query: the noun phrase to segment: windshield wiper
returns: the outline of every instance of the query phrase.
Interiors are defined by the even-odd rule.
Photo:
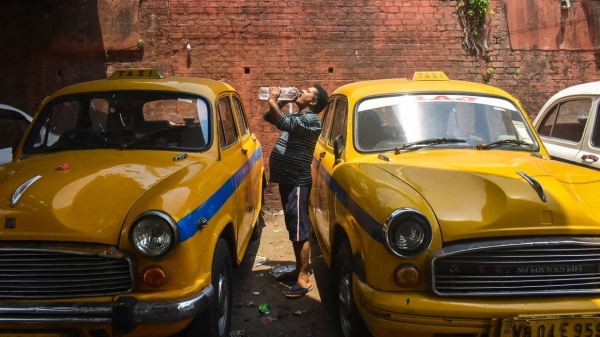
[[[521,140],[511,139],[503,139],[505,140],[494,141],[496,142],[485,143],[481,143],[476,146],[476,149],[480,150],[487,149],[497,146],[509,144],[512,145],[526,145],[530,148],[532,144]]]
[[[112,145],[121,149],[122,145],[121,143],[104,139],[105,140],[95,139],[86,138],[84,139],[75,140],[67,143],[61,144],[46,148],[47,152],[51,152],[73,146],[80,145],[95,145],[99,144],[104,145]]]
[[[176,126],[172,126],[156,130],[130,143],[122,145],[122,149],[123,149],[127,148],[142,142],[148,139],[165,131],[177,129],[184,128],[188,127],[188,125],[174,125]]]
[[[414,146],[419,145],[433,145],[453,143],[463,143],[467,141],[463,139],[453,138],[429,138],[431,139],[426,139],[418,141],[403,144],[402,146],[398,147],[397,146],[394,150],[395,154],[399,154],[401,150]]]

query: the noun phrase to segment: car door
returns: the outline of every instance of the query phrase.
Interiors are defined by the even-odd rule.
[[[335,202],[336,194],[341,186],[333,179],[335,171],[338,167],[335,163],[335,155],[333,149],[333,145],[336,138],[342,134],[345,139],[347,136],[345,132],[348,102],[343,98],[336,98],[331,124],[331,129],[328,134],[326,146],[326,154],[321,161],[322,170],[320,186],[325,192],[320,194],[326,199],[319,202],[321,206],[320,212],[324,213],[326,217],[326,221],[320,222],[318,227],[320,234],[326,242],[325,244],[328,251],[331,251],[331,240],[333,239],[331,230],[335,216],[333,212],[333,206]]]
[[[226,94],[219,97],[217,106],[218,124],[218,130],[220,150],[220,159],[228,169],[228,172],[222,172],[227,180],[227,195],[235,199],[236,208],[232,216],[235,226],[237,249],[239,250],[244,242],[244,238],[250,229],[252,218],[246,207],[248,190],[250,190],[250,186],[245,169],[247,158],[240,139],[231,102],[230,96]]]
[[[575,162],[588,166],[600,169],[600,97],[595,97],[592,106],[592,111],[588,123],[589,126],[586,130],[584,137],[585,141],[583,141],[581,151],[576,155]]]
[[[327,155],[331,156],[332,154],[330,150],[328,154],[327,141],[327,137],[331,124],[335,100],[331,99],[325,111],[322,121],[322,128],[321,133],[317,142],[313,156],[313,167],[312,171],[313,183],[313,187],[311,190],[310,205],[313,216],[314,223],[319,235],[323,234],[319,228],[327,226],[328,217],[325,211],[328,208],[324,205],[327,199],[326,196],[328,189],[326,182],[326,178],[325,171],[322,165],[322,161]],[[328,237],[320,237],[327,241]]]
[[[579,97],[569,97],[551,106],[545,111],[537,130],[545,146],[553,159],[571,162],[577,162],[576,158],[582,147],[584,141],[583,137],[589,120],[590,113],[592,106],[592,101],[590,97]]]
[[[247,161],[244,165],[244,173],[248,182],[244,206],[247,212],[253,218],[260,210],[258,206],[261,193],[259,185],[261,176],[261,167],[258,163],[262,157],[262,153],[260,148],[260,144],[257,140],[256,136],[251,132],[248,124],[243,104],[239,96],[233,94],[232,99],[236,118],[239,129],[240,138],[242,147],[241,151]]]
[[[12,149],[15,144],[21,140],[30,124],[29,120],[19,112],[7,109],[0,108],[0,165],[12,161]]]

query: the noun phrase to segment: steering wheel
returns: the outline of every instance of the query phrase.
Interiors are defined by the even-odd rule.
[[[88,129],[81,129],[75,128],[66,131],[60,136],[57,142],[72,141],[83,139],[91,139],[100,141],[104,141],[105,139],[101,134],[95,131]]]

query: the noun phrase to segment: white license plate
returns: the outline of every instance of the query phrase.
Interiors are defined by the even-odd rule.
[[[503,320],[500,332],[500,337],[600,337],[600,317],[595,317],[533,317],[529,318],[515,318]]]

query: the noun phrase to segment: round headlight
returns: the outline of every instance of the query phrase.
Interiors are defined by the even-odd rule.
[[[384,241],[388,249],[395,255],[401,257],[415,257],[422,253],[428,248],[431,243],[432,237],[432,229],[430,223],[424,215],[417,210],[409,208],[403,208],[395,211],[389,216],[383,228]]]
[[[174,221],[166,214],[156,211],[152,211],[143,214],[135,220],[130,229],[130,239],[131,243],[138,253],[146,257],[156,259],[165,257],[173,251],[178,240],[178,228]]]

